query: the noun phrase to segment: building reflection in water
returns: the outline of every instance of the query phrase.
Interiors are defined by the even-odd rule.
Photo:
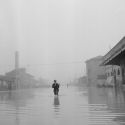
[[[14,114],[15,120],[15,125],[20,125],[20,114],[23,108],[24,113],[25,112],[27,105],[27,104],[31,98],[32,99],[34,96],[34,92],[31,90],[18,90],[14,91],[8,91],[0,92],[0,107],[2,104],[6,104],[5,105],[6,108],[2,110],[4,111],[5,109],[6,113],[7,113],[4,121],[6,121],[6,118],[10,116],[8,115],[13,116]]]
[[[56,118],[58,116],[59,116],[60,105],[59,96],[56,96],[55,94],[54,99],[54,110]]]
[[[10,91],[0,92],[0,104],[3,103],[7,104],[5,105],[10,105],[14,107],[25,107],[27,105],[28,101],[34,97],[33,91],[29,90],[18,90],[16,91]]]
[[[100,88],[92,87],[88,87],[88,98],[89,102],[88,102],[90,106],[89,111],[90,109],[90,115],[92,118],[96,116],[96,119],[102,118],[101,120],[103,121],[105,117],[105,120],[109,120],[110,122],[114,122],[118,124],[120,124],[125,123],[125,90],[124,90],[121,88]],[[101,115],[100,113],[101,111]]]

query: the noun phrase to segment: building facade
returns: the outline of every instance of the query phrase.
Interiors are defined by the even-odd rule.
[[[117,73],[118,75],[119,73],[119,77],[121,80],[121,85],[125,85],[125,37],[124,37],[109,51],[104,57],[104,61],[103,59],[102,65],[108,66],[110,65],[114,66],[118,66],[119,67]],[[118,76],[114,75],[114,79],[116,79],[116,77]],[[116,85],[118,84],[120,83],[116,83]],[[115,72],[114,74],[116,74]]]
[[[7,90],[16,89],[25,88],[29,88],[36,87],[36,85],[38,81],[36,80],[35,79],[31,74],[27,73],[25,68],[20,68],[19,65],[19,54],[16,50],[15,55],[15,69],[12,69],[14,70],[8,72],[4,75],[0,75],[0,90]]]
[[[114,65],[108,65],[106,66],[105,67],[105,71],[106,77],[105,86],[115,86],[115,84],[121,85],[120,84],[122,80],[121,77],[121,73],[120,66]]]
[[[6,73],[5,76],[8,77],[16,79],[14,80],[14,84],[13,85],[15,86],[11,87],[15,89],[24,88],[30,88],[35,87],[35,85],[37,81],[38,80],[35,80],[33,76],[28,73],[27,73],[25,68],[20,68],[16,69]]]
[[[105,67],[104,66],[100,66],[100,64],[101,64],[103,60],[103,56],[97,56],[97,57],[90,59],[86,61],[86,67],[88,82],[88,84],[97,85],[100,79],[100,82],[104,82],[105,78]]]

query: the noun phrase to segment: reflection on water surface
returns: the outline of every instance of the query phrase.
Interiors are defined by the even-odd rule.
[[[35,125],[33,124],[42,125],[65,125],[63,124],[70,125],[84,125],[82,124],[89,125],[124,125],[125,123],[125,91],[121,89],[109,88],[84,87],[68,87],[68,88],[64,86],[60,88],[60,91],[59,96],[54,96],[51,88],[34,89],[26,90],[28,89],[23,90],[13,91],[4,92],[0,92],[0,124],[7,125]]]

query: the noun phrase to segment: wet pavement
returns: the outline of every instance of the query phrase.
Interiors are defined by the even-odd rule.
[[[125,90],[112,88],[107,88],[85,87],[69,87],[63,86],[60,90],[59,96],[54,96],[51,88],[30,89],[30,90],[24,89],[26,90],[21,90],[6,92],[0,92],[0,125],[125,125]]]

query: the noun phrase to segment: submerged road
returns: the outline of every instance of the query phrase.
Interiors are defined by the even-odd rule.
[[[60,88],[60,91],[59,96],[54,96],[51,88],[44,88],[27,90],[22,90],[7,92],[0,92],[0,125],[125,125],[125,91],[120,89],[107,88],[85,87],[68,87],[68,88],[65,86]]]

